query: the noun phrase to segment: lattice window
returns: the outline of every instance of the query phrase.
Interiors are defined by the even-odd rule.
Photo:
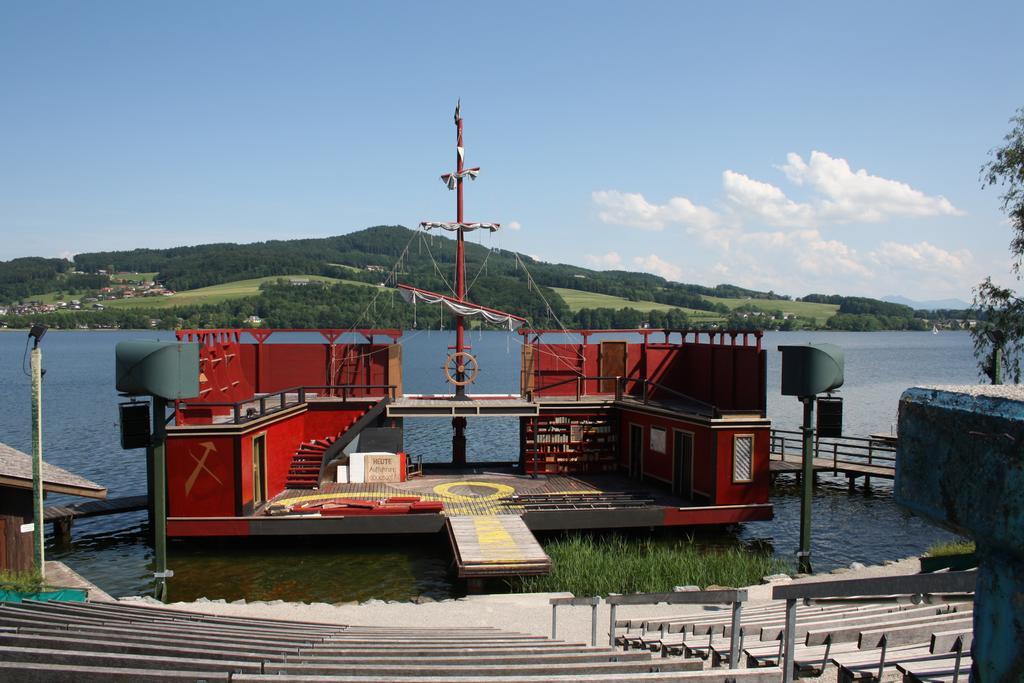
[[[733,458],[733,482],[749,482],[753,480],[753,461],[754,439],[753,435],[738,435],[734,437]]]

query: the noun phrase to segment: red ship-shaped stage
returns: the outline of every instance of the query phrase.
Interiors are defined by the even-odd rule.
[[[463,184],[480,170],[464,166],[463,122],[456,108],[457,167],[441,179],[458,194],[455,223],[422,223],[421,228],[456,232],[457,250],[454,297],[400,285],[407,301],[447,306],[456,318],[456,339],[444,369],[455,393],[444,396],[409,396],[403,392],[401,329],[319,330],[323,340],[312,343],[270,343],[274,330],[182,330],[177,338],[200,343],[200,397],[175,405],[174,424],[167,428],[168,535],[177,536],[333,535],[448,532],[460,575],[470,578],[547,572],[551,564],[530,532],[540,530],[720,524],[770,519],[769,484],[770,423],[766,418],[766,357],[759,332],[666,330],[528,330],[525,318],[473,304],[466,297],[464,232],[478,229],[497,230],[498,224],[465,222],[463,214]],[[519,393],[501,397],[466,392],[479,368],[465,341],[464,318],[473,316],[523,335]],[[453,462],[431,468],[415,464],[423,454],[403,452],[403,422],[415,418],[439,418],[453,421]],[[466,463],[466,424],[473,418],[473,437],[487,441],[487,417],[512,416],[520,420],[519,456],[504,463]]]

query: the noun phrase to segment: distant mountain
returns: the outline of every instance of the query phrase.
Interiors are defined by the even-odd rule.
[[[971,303],[955,298],[936,300],[919,301],[910,299],[899,295],[889,295],[884,297],[880,300],[892,303],[896,303],[908,306],[916,310],[961,310],[970,308]]]

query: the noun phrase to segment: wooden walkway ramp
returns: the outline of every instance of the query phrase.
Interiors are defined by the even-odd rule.
[[[63,506],[49,506],[44,509],[44,522],[54,524],[54,531],[61,540],[70,540],[73,521],[77,519],[145,510],[148,508],[148,496],[143,495],[78,502]]]
[[[447,519],[447,527],[458,571],[459,577],[472,579],[496,577],[547,574],[551,568],[551,561],[522,519],[516,515],[489,515],[485,516],[452,516]]]

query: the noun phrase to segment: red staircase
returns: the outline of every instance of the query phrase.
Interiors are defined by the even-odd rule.
[[[313,489],[319,487],[319,474],[326,450],[352,427],[368,410],[364,410],[352,417],[337,435],[303,442],[299,447],[293,457],[286,479],[285,489]]]
[[[301,444],[294,455],[287,476],[285,485],[287,489],[310,489],[317,488],[319,484],[319,474],[325,451],[337,440],[338,436],[330,436],[323,439],[314,439]]]

